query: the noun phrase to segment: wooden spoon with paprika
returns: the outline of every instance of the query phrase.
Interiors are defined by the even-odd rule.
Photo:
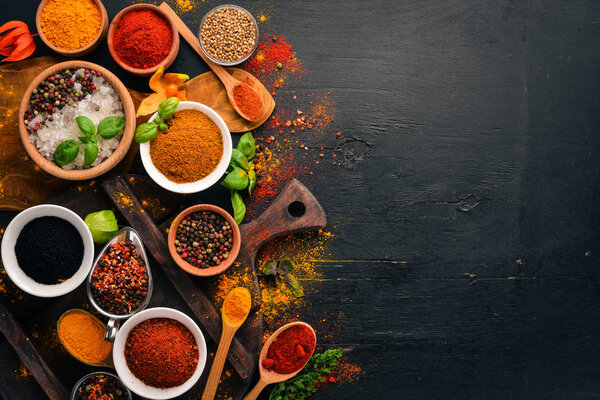
[[[164,13],[168,15],[173,25],[180,34],[201,57],[208,65],[221,81],[226,89],[228,97],[233,107],[240,116],[250,121],[257,121],[261,119],[264,113],[265,109],[262,99],[255,89],[246,83],[238,80],[231,75],[220,65],[209,59],[203,51],[200,45],[199,40],[168,4],[163,2],[159,7]]]
[[[252,390],[252,391],[245,396],[243,400],[255,400],[266,386],[270,384],[282,382],[290,379],[299,373],[305,366],[312,356],[317,343],[313,347],[311,354],[307,357],[306,362],[302,365],[294,372],[286,374],[281,374],[268,370],[264,367],[263,362],[267,356],[269,348],[273,342],[282,332],[287,330],[287,329],[296,325],[302,325],[310,329],[310,330],[315,336],[315,343],[316,341],[316,335],[313,328],[309,324],[299,321],[287,324],[280,328],[272,334],[262,348],[259,358],[259,364],[260,380]]]
[[[245,321],[250,311],[252,303],[252,299],[249,291],[244,287],[237,287],[230,291],[224,299],[222,310],[222,332],[220,341],[203,394],[202,400],[212,400],[216,393],[220,380],[226,357],[232,340],[235,333]]]

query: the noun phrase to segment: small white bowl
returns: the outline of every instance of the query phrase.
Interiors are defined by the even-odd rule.
[[[92,266],[94,255],[94,245],[91,233],[81,218],[75,213],[67,208],[55,205],[45,204],[29,208],[21,212],[10,222],[2,238],[1,255],[4,266],[8,276],[20,289],[32,295],[40,297],[55,297],[63,295],[75,290],[86,278]],[[81,235],[84,247],[84,254],[80,268],[72,277],[61,283],[50,285],[42,284],[37,282],[25,274],[18,264],[15,252],[15,246],[20,233],[24,226],[35,218],[53,216],[61,218],[71,223]]]
[[[160,307],[145,310],[133,316],[122,325],[117,334],[113,347],[113,359],[116,372],[121,380],[131,391],[144,398],[161,400],[162,399],[170,399],[182,395],[195,385],[201,376],[206,363],[207,354],[206,343],[203,334],[195,322],[185,314],[175,309]],[[147,385],[132,374],[127,365],[124,354],[125,344],[130,331],[137,325],[143,321],[155,318],[166,318],[173,319],[183,324],[194,336],[198,347],[199,357],[196,370],[192,376],[183,384],[176,387],[165,389],[158,388]]]
[[[228,168],[232,153],[232,141],[230,132],[224,120],[212,109],[200,103],[189,101],[181,101],[177,107],[176,111],[191,109],[200,111],[207,115],[217,126],[220,130],[223,140],[223,154],[217,167],[207,176],[197,181],[188,183],[178,183],[171,181],[158,170],[153,163],[150,154],[151,141],[140,144],[140,154],[145,170],[154,181],[163,188],[176,193],[196,193],[207,189],[219,181]],[[150,119],[151,121],[158,117],[158,113],[154,113]],[[190,144],[190,151],[194,150],[193,144]]]

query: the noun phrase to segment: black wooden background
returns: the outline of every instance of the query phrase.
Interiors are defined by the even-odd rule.
[[[362,366],[365,375],[355,385],[333,385],[314,397],[320,399],[600,399],[600,188],[600,113],[600,1],[504,0],[277,1],[237,2],[255,11],[266,7],[276,15],[272,25],[292,43],[308,72],[295,91],[330,91],[336,103],[336,117],[345,138],[354,138],[342,150],[348,162],[344,165],[322,162],[307,184],[324,206],[334,235],[332,261],[319,265],[326,275],[317,292],[307,293],[311,306],[302,316],[308,321],[341,316],[343,329],[325,344],[345,347],[350,360]],[[1,20],[20,19],[33,26],[37,1],[1,1]],[[105,44],[87,59],[111,69],[129,86],[145,91],[147,79],[130,77],[111,60]],[[172,70],[196,76],[207,68],[184,42]],[[183,16],[194,28],[203,14],[219,2],[208,0]],[[332,133],[327,139],[306,136],[305,144],[333,148],[339,144]],[[104,1],[111,18],[130,1]],[[212,202],[227,206],[226,192],[218,192]],[[0,213],[0,221],[4,226],[14,214]],[[50,54],[42,44],[35,55]]]

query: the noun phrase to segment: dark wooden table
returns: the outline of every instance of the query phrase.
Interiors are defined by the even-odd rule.
[[[303,319],[340,318],[341,330],[323,344],[345,347],[350,360],[362,366],[365,375],[354,385],[334,385],[319,393],[316,399],[600,399],[600,162],[600,1],[515,0],[461,0],[439,1],[408,0],[327,2],[316,0],[297,1],[238,1],[252,10],[267,10],[274,18],[268,28],[286,36],[306,68],[306,78],[289,88],[299,93],[329,90],[336,104],[336,121],[347,141],[338,149],[345,163],[322,162],[305,182],[324,205],[334,235],[331,260],[318,265],[326,274],[317,291],[307,293],[308,306]],[[37,1],[2,1],[2,20],[19,19],[33,26]],[[147,79],[132,77],[116,66],[104,45],[87,59],[111,69],[129,86],[145,91]],[[184,43],[172,69],[195,76],[207,68]],[[305,145],[333,150],[342,143],[332,134],[318,137],[305,134]],[[207,1],[183,17],[195,27],[201,15],[219,2]],[[4,381],[0,388],[3,398],[10,399],[29,390]],[[110,18],[130,2],[104,0]],[[213,203],[227,205],[226,191],[215,191]],[[0,222],[5,226],[14,213],[0,213]],[[35,55],[50,54],[42,44]],[[17,365],[16,360],[3,360],[2,365]],[[262,129],[256,135],[272,135],[268,129]]]

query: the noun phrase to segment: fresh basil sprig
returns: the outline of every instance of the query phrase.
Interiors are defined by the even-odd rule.
[[[251,132],[246,132],[240,139],[235,149],[232,150],[232,155],[229,167],[227,171],[227,175],[221,183],[223,186],[231,190],[231,200],[234,212],[234,218],[236,223],[240,224],[245,216],[246,208],[243,201],[242,192],[247,189],[250,195],[255,186],[257,177],[252,160],[256,153],[256,148],[255,141]]]
[[[178,106],[181,100],[176,97],[170,97],[159,104],[158,111],[158,117],[151,121],[145,123],[138,126],[135,133],[135,139],[137,143],[145,143],[154,139],[157,136],[159,128],[162,133],[165,133],[167,129],[167,125],[164,121],[171,118]]]
[[[119,229],[117,220],[113,211],[111,210],[101,210],[101,211],[90,213],[85,217],[84,221],[91,233],[94,243],[103,244],[109,241]]]
[[[271,261],[264,265],[262,269],[263,274],[274,277],[277,288],[287,295],[297,298],[302,297],[304,294],[303,289],[297,278],[294,277],[291,273],[295,268],[294,263],[288,258],[284,258],[275,261]]]
[[[96,160],[99,150],[97,143],[97,136],[107,139],[115,138],[124,128],[125,124],[125,118],[118,116],[109,116],[100,121],[97,131],[91,119],[86,116],[79,116],[74,119],[83,135],[77,138],[85,145],[84,150],[84,165],[90,165]],[[79,151],[79,144],[74,140],[68,140],[59,144],[55,150],[54,155],[54,160],[58,165],[63,166],[74,161]]]

